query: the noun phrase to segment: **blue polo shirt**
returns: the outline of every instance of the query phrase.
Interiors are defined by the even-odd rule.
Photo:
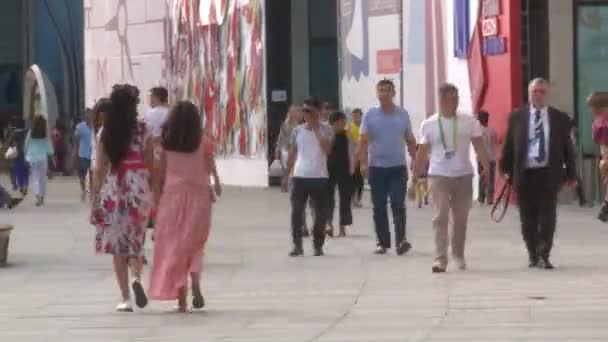
[[[405,137],[412,132],[411,121],[408,113],[404,108],[396,107],[392,113],[386,113],[379,107],[372,108],[364,115],[361,127],[361,134],[367,134],[369,138],[369,167],[385,167],[406,166],[405,141]]]
[[[92,140],[91,136],[92,134],[92,130],[85,121],[81,121],[76,127],[75,134],[79,142],[78,157],[86,159],[91,159],[92,151]]]

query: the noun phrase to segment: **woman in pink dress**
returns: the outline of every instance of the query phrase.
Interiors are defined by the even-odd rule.
[[[145,124],[136,122],[137,113],[138,93],[134,87],[129,85],[115,85],[110,98],[111,108],[106,115],[103,129],[100,136],[100,143],[97,147],[93,186],[93,203],[92,222],[96,227],[96,253],[113,255],[114,270],[123,299],[116,308],[119,312],[133,312],[130,299],[128,268],[130,263],[134,280],[131,285],[134,293],[137,306],[143,308],[147,303],[147,298],[140,280],[143,257],[146,225],[152,200],[152,193],[150,187],[153,164],[152,145]]]
[[[187,308],[186,300],[189,276],[192,283],[193,307],[198,309],[204,307],[204,300],[200,287],[200,276],[203,254],[209,234],[211,219],[212,194],[209,185],[210,176],[214,175],[215,191],[219,196],[221,192],[220,182],[215,169],[212,144],[205,139],[202,131],[199,111],[196,106],[189,102],[180,102],[172,110],[163,128],[161,139],[163,150],[161,154],[154,185],[154,192],[158,207],[155,235],[154,253],[149,294],[151,299],[162,300],[178,300],[178,312],[185,312]]]

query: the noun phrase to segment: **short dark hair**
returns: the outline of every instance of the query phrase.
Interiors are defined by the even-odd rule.
[[[361,108],[356,108],[352,110],[352,113],[356,113],[363,114],[363,112]]]
[[[199,109],[191,102],[186,101],[180,101],[172,110],[162,129],[161,139],[163,148],[168,151],[191,153],[197,151],[201,143],[203,134]]]
[[[303,104],[316,109],[319,110],[321,109],[321,103],[319,99],[315,97],[309,97],[303,101]]]
[[[382,79],[377,83],[377,87],[385,86],[389,86],[390,88],[394,90],[395,88],[395,86],[392,80],[386,79]]]
[[[608,107],[608,92],[602,91],[597,91],[599,92],[594,92],[588,97],[586,102],[589,107],[599,109]]]
[[[100,126],[104,119],[100,116],[103,114],[107,115],[112,109],[112,104],[109,98],[100,98],[95,104],[93,110],[93,125],[95,133],[97,133],[101,127]]]
[[[158,98],[160,102],[165,103],[169,102],[168,101],[168,91],[165,87],[159,86],[158,87],[154,87],[150,89],[150,94],[154,97]]]
[[[340,111],[335,111],[337,112],[333,112],[330,116],[329,121],[330,124],[333,124],[341,120],[346,120],[347,117],[346,114]]]
[[[446,82],[447,83],[443,83],[439,88],[439,94],[440,96],[444,96],[448,94],[454,94],[458,95],[459,94],[459,90],[458,89],[454,84]]]
[[[487,126],[489,121],[489,114],[487,111],[483,110],[482,110],[477,114],[477,118],[480,123],[484,126]]]
[[[42,139],[47,137],[47,123],[46,119],[42,116],[41,115],[37,115],[33,120],[33,122],[31,132],[31,138],[36,139]]]

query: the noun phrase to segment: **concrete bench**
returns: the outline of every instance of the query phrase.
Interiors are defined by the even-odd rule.
[[[5,224],[0,224],[0,267],[5,266],[6,266],[8,255],[8,251],[10,234],[13,229],[13,226]]]

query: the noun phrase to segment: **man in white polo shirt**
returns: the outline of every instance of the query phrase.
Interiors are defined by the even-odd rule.
[[[322,124],[320,120],[320,102],[314,98],[305,99],[302,109],[305,123],[295,128],[292,137],[288,163],[293,185],[292,194],[292,212],[291,219],[294,248],[289,255],[293,257],[303,255],[302,238],[302,230],[305,207],[309,197],[315,212],[314,218],[313,239],[315,256],[322,256],[325,237],[325,226],[327,219],[326,199],[328,191],[328,178],[327,157],[331,149],[333,131],[330,126]]]
[[[465,243],[469,212],[471,208],[473,199],[473,181],[474,169],[470,156],[470,145],[473,144],[481,166],[480,176],[488,179],[484,175],[489,168],[488,158],[483,139],[481,126],[474,116],[468,115],[462,115],[457,113],[459,101],[458,89],[452,84],[446,83],[439,88],[439,101],[440,112],[428,118],[422,123],[420,131],[420,144],[416,156],[414,178],[422,174],[430,155],[429,178],[430,190],[436,214],[432,222],[435,239],[435,259],[432,269],[432,273],[442,273],[446,271],[448,262],[448,234],[449,214],[452,213],[453,228],[451,242],[452,254],[460,270],[466,270],[465,253]]]
[[[168,92],[166,88],[159,86],[150,89],[150,101],[151,109],[144,114],[144,120],[150,133],[155,140],[159,138],[162,132],[162,126],[165,122],[168,116],[169,111],[168,98]]]

